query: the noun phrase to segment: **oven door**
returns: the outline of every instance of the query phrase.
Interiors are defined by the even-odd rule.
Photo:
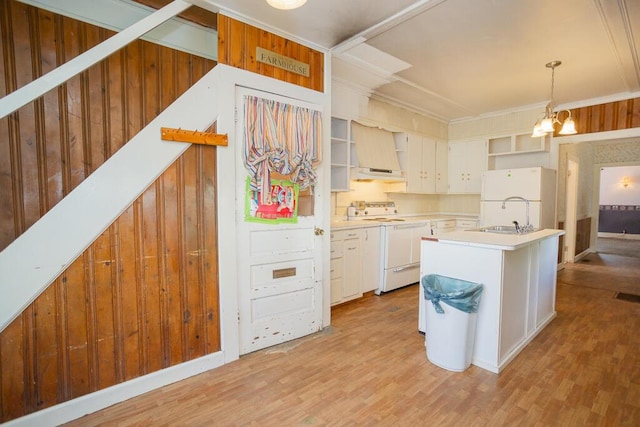
[[[419,281],[419,264],[420,260],[419,247],[419,243],[422,235],[428,235],[429,226],[428,223],[410,223],[412,224],[392,225],[388,225],[384,226],[385,241],[382,286],[380,291],[385,292],[393,290]]]
[[[387,269],[406,265],[411,263],[411,257],[412,247],[411,242],[412,226],[403,224],[404,225],[389,225],[385,226],[386,232],[386,247],[384,263],[384,268]]]

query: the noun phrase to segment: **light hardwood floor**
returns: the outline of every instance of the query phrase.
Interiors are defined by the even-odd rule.
[[[613,299],[616,292],[558,283],[557,317],[499,376],[471,365],[464,373],[454,373],[432,366],[425,356],[424,337],[417,332],[417,284],[382,296],[367,296],[360,301],[333,308],[332,327],[315,335],[247,355],[233,363],[114,406],[72,422],[71,426],[117,425],[122,426],[294,426],[302,425],[424,426],[639,426],[640,419],[640,304]]]

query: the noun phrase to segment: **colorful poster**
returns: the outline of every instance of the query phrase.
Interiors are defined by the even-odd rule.
[[[245,220],[252,222],[277,223],[293,223],[297,222],[297,215],[299,191],[299,186],[289,181],[279,180],[271,180],[270,193],[270,197],[271,203],[262,203],[259,191],[254,191],[250,189],[250,178],[247,178],[245,208]]]

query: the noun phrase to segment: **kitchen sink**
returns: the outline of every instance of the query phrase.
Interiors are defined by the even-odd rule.
[[[490,226],[484,227],[477,229],[472,230],[477,231],[484,232],[502,234],[524,234],[532,232],[537,230],[532,229],[527,231],[522,231],[519,233],[517,232],[515,226],[510,226],[499,225],[495,226]]]

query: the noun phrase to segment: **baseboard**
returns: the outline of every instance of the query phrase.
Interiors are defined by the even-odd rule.
[[[148,392],[201,373],[224,365],[224,352],[219,352],[209,355],[146,375],[57,405],[8,422],[2,427],[30,427],[37,426],[42,427],[57,426]]]
[[[618,233],[614,233],[598,232],[597,235],[598,237],[607,238],[612,238],[624,240],[640,240],[640,234]]]

